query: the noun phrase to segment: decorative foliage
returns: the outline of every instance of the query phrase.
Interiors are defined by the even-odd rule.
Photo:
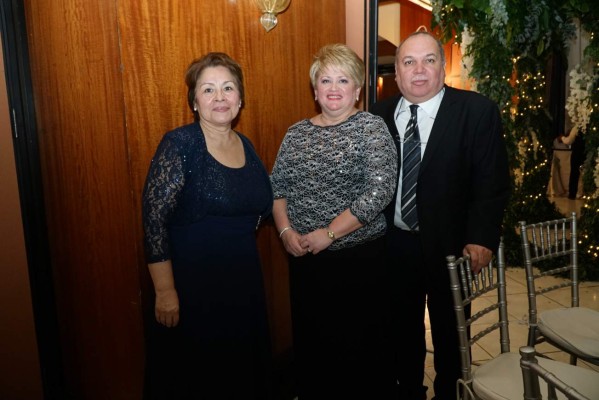
[[[577,112],[573,120],[577,124],[586,124],[585,142],[589,151],[583,177],[585,193],[596,193],[593,198],[588,198],[579,218],[580,255],[579,260],[585,279],[599,279],[599,199],[596,192],[599,185],[595,178],[599,162],[596,157],[599,146],[599,112],[593,112],[599,106],[599,7],[592,4],[595,0],[433,0],[433,26],[438,27],[444,41],[454,38],[461,46],[469,77],[475,81],[477,90],[492,99],[498,104],[503,117],[504,133],[513,173],[513,192],[504,221],[504,239],[507,245],[507,261],[512,265],[521,265],[521,253],[517,231],[518,221],[523,220],[530,222],[552,219],[562,215],[547,198],[546,194],[550,173],[550,161],[553,137],[551,127],[553,118],[546,100],[546,72],[549,61],[556,54],[566,57],[568,45],[576,36],[575,18],[581,21],[582,28],[591,34],[591,39],[585,51],[585,57],[592,61],[593,71],[586,76],[575,73],[574,79],[578,89],[568,101],[568,111]]]
[[[592,77],[587,74],[582,68],[580,64],[577,64],[570,72],[570,94],[567,100],[566,109],[572,123],[572,128],[576,128],[579,132],[584,133],[590,121],[590,117],[592,110],[591,103],[592,81]]]
[[[599,191],[599,168],[595,168],[594,174],[594,182],[595,186]],[[595,165],[599,165],[599,147],[596,151],[596,156],[597,154],[595,161]],[[595,192],[593,196],[591,197],[599,197],[599,192]]]

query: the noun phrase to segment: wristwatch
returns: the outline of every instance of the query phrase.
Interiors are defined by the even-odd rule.
[[[333,231],[329,230],[327,232],[328,238],[332,240],[333,242],[336,238],[335,233]]]

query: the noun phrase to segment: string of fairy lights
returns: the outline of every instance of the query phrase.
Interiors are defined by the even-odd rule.
[[[520,77],[515,79],[509,78],[510,82],[517,88],[517,95],[514,102],[505,104],[504,112],[510,112],[512,118],[524,118],[529,113],[536,113],[544,110],[544,94],[546,90],[546,80],[544,74],[537,72],[536,74],[525,73]],[[550,161],[545,157],[538,157],[546,154],[543,144],[533,136],[532,140],[527,137],[520,138],[519,148],[521,157],[529,160],[537,160],[534,165],[519,169],[520,183],[524,180],[535,176],[540,172],[549,167]],[[578,242],[579,252],[582,252],[595,259],[599,258],[599,231],[595,232],[586,230],[580,232]],[[585,193],[581,198],[583,202],[582,206],[585,210],[585,216],[589,219],[594,211],[595,218],[599,218],[599,196]],[[521,205],[525,206],[529,203],[533,203],[547,195],[544,193],[538,193],[525,195],[521,200]],[[597,135],[596,119],[591,118],[585,134]],[[594,166],[592,162],[590,166],[595,168],[595,176],[599,176],[599,155],[597,155]],[[590,111],[591,115],[599,110],[598,102],[593,102]],[[593,89],[594,93],[593,99],[599,99],[599,87]],[[596,67],[599,69],[599,62]],[[514,59],[515,64],[518,59]]]
[[[518,90],[517,101],[518,106],[513,105],[510,109],[516,116],[523,117],[528,113],[537,113],[545,108],[543,95],[546,90],[546,78],[540,71],[535,74],[526,73],[512,82]],[[533,176],[541,170],[548,168],[549,160],[545,157],[538,158],[537,154],[547,154],[538,140],[533,141],[526,138],[522,138],[525,154],[538,162],[527,170],[522,171],[522,179]],[[599,258],[599,231],[580,230],[578,242],[579,251],[595,259]],[[599,219],[599,197],[596,190],[595,194],[584,194],[582,198],[585,218],[592,218]],[[591,116],[599,109],[598,101],[599,97],[599,87],[595,87],[590,95],[593,100],[589,112]],[[586,129],[585,135],[597,135],[596,118],[591,117]],[[599,153],[594,163],[590,163],[586,168],[594,168],[595,177],[599,176]],[[528,201],[533,201],[545,196],[544,192],[528,195]],[[518,63],[518,58],[514,58],[513,64]],[[599,62],[595,67],[599,71]],[[522,199],[523,206],[527,199]],[[598,82],[599,78],[594,80]]]
[[[469,64],[464,66],[470,79],[474,79],[473,88],[480,86],[481,91],[493,98],[501,105],[501,112],[506,123],[506,137],[516,148],[517,165],[514,172],[517,185],[522,188],[526,182],[530,182],[517,200],[522,202],[522,207],[541,200],[547,193],[542,193],[547,187],[547,182],[542,182],[551,163],[551,150],[544,147],[533,130],[542,129],[534,118],[547,112],[548,105],[546,99],[546,77],[541,71],[533,73],[525,72],[531,65],[522,65],[521,61],[528,62],[534,58],[535,48],[531,44],[534,40],[519,40],[519,47],[513,50],[529,59],[522,61],[518,55],[512,59],[512,71],[497,72],[508,65],[484,63],[497,55],[495,50],[488,54],[475,54],[499,48],[495,46],[481,45],[482,37],[478,39],[478,46],[469,46],[477,32],[499,43],[501,48],[510,48],[507,44],[508,24],[512,27],[524,27],[518,34],[525,36],[535,32],[528,24],[517,23],[529,17],[518,10],[535,8],[521,7],[521,3],[493,2],[485,7],[472,2],[467,9],[462,1],[446,0],[433,0],[432,5],[434,18],[441,28],[443,36],[447,39],[453,37],[459,43],[464,38],[468,44],[463,47],[473,50],[464,52]],[[591,257],[591,264],[596,266],[599,255],[599,149],[590,149],[585,150],[594,154],[593,159],[585,163],[587,182],[589,173],[594,172],[594,193],[584,193],[581,217],[579,221],[579,253]],[[591,118],[583,134],[591,146],[599,146],[599,60],[594,60],[593,80],[595,84],[590,95]],[[596,12],[589,11],[583,26],[590,36],[589,44],[594,49],[585,49],[585,54],[599,55],[598,44],[594,32],[599,24],[594,17]],[[480,74],[480,69],[472,68],[473,59],[482,60],[478,65],[491,68],[486,73]],[[521,18],[518,22],[509,23],[510,18]],[[516,32],[512,32],[511,38],[516,37]],[[514,93],[510,99],[509,92]]]

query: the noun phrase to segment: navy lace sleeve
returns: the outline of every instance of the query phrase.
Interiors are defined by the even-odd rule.
[[[145,237],[144,242],[146,257],[148,263],[164,261],[170,258],[170,253],[167,228],[170,219],[176,207],[179,195],[185,183],[184,166],[184,160],[176,141],[171,135],[167,134],[162,139],[151,162],[144,188],[142,200],[142,209],[143,225]]]

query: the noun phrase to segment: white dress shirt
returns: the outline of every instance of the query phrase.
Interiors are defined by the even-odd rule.
[[[417,114],[418,125],[421,147],[421,159],[423,158],[428,140],[442,99],[444,94],[444,87],[437,95],[425,102],[418,104],[419,108]],[[395,123],[399,134],[400,140],[401,153],[399,157],[403,156],[403,144],[405,131],[411,114],[409,106],[413,104],[403,97],[396,107],[395,116]],[[398,193],[396,201],[394,221],[394,225],[405,230],[410,230],[401,218],[401,197],[403,168],[400,169],[398,180]]]

